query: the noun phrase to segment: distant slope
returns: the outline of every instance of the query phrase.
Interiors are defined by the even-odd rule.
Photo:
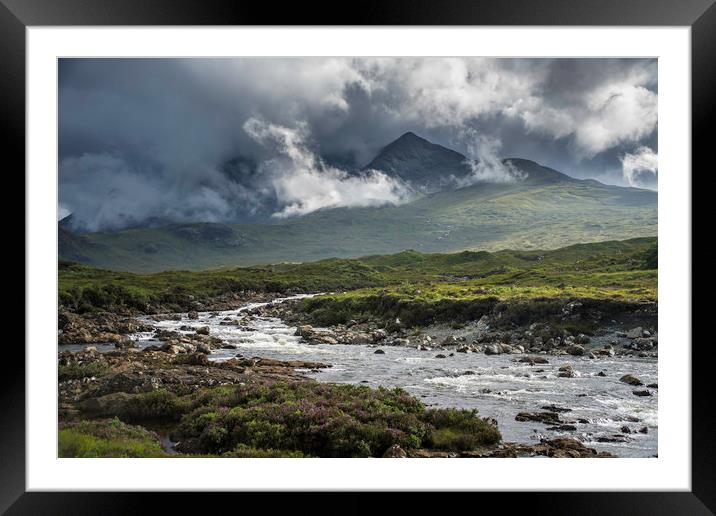
[[[104,254],[99,252],[98,245],[93,243],[91,239],[80,235],[76,235],[67,229],[62,219],[58,224],[58,251],[60,260],[84,263],[92,263],[94,260],[87,255],[95,256]]]
[[[214,267],[263,263],[310,261],[330,257],[355,257],[370,254],[385,254],[412,248],[421,252],[447,252],[467,250],[530,249],[552,249],[571,244],[657,235],[657,193],[652,191],[604,185],[594,180],[577,180],[525,160],[515,160],[520,167],[531,168],[529,179],[513,184],[480,184],[457,190],[429,194],[402,206],[324,210],[302,217],[263,225],[234,225],[204,224],[179,226],[185,228],[211,228],[200,232],[198,237],[187,230],[178,231],[176,226],[109,233],[85,234],[72,252],[87,259],[82,262],[106,268],[147,272],[171,269],[197,270]],[[61,245],[60,254],[61,259],[73,259],[63,254]]]

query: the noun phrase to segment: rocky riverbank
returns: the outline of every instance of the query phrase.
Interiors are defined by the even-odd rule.
[[[513,354],[535,354],[585,356],[591,359],[618,356],[637,356],[643,358],[656,358],[658,354],[658,336],[656,328],[656,304],[648,303],[639,311],[624,321],[598,319],[591,322],[597,325],[590,335],[565,329],[563,324],[533,322],[525,325],[511,324],[506,328],[500,314],[484,314],[476,320],[457,325],[435,324],[418,328],[409,328],[402,325],[400,320],[390,321],[367,317],[325,327],[313,327],[310,314],[301,310],[300,300],[266,305],[255,308],[231,324],[245,324],[250,317],[276,317],[298,327],[297,334],[310,343],[321,344],[373,344],[381,346],[404,346],[423,351],[445,351],[453,353],[484,353],[488,355]],[[579,303],[569,303],[562,308],[563,320],[573,323],[581,321],[583,316],[579,312]]]
[[[135,318],[108,312],[80,315],[61,308],[58,313],[58,341],[59,345],[102,343],[114,343],[120,345],[131,345],[127,335],[145,331],[153,331],[153,326],[140,322]]]
[[[91,349],[81,352],[61,352],[58,357],[61,452],[64,456],[85,456],[88,452],[85,441],[91,439],[95,450],[106,449],[108,456],[133,456],[121,443],[148,456],[206,456],[331,456],[339,452],[333,446],[340,446],[340,457],[378,453],[384,457],[510,457],[533,456],[566,457],[607,457],[612,455],[586,447],[576,439],[545,439],[534,445],[500,442],[495,421],[478,417],[471,411],[427,409],[418,401],[399,390],[374,390],[364,387],[322,385],[306,377],[300,370],[320,370],[330,365],[306,361],[282,361],[258,358],[240,358],[219,362],[211,362],[201,353],[177,355],[165,351],[146,349],[141,351],[131,348],[105,353]],[[339,443],[317,445],[300,430],[306,419],[328,425],[324,439],[339,439]],[[287,437],[280,432],[263,435],[273,425],[257,416],[267,410],[270,416],[296,425]],[[369,445],[343,440],[353,432],[366,432],[376,440]],[[367,415],[377,401],[387,403],[389,399],[391,415]],[[294,443],[295,450],[276,450],[282,443]],[[360,410],[347,420],[339,412]],[[409,428],[418,428],[416,435],[405,435]],[[245,415],[257,409],[242,422],[239,414]],[[158,429],[170,437],[161,440]],[[256,435],[256,425],[263,429]],[[236,438],[237,432],[247,434]]]
[[[139,321],[137,317],[149,315],[153,321],[169,320],[196,319],[198,311],[211,311],[216,312],[235,309],[250,303],[266,303],[278,298],[279,294],[263,292],[243,291],[239,293],[228,293],[201,302],[190,299],[187,303],[191,306],[182,312],[172,311],[170,306],[154,305],[148,306],[143,310],[127,308],[116,312],[102,311],[76,312],[60,305],[58,311],[58,341],[60,345],[104,343],[116,344],[118,348],[134,346],[127,335],[154,331],[154,325]],[[218,343],[209,339],[198,339],[211,346]],[[187,348],[191,352],[195,349]]]
[[[58,356],[59,388],[60,450],[64,456],[86,456],[101,452],[108,456],[163,456],[167,454],[182,456],[360,456],[365,454],[389,457],[508,457],[531,456],[576,457],[605,457],[610,455],[587,447],[575,439],[545,439],[534,445],[501,442],[495,420],[477,417],[471,410],[428,409],[402,391],[374,390],[367,387],[320,384],[306,376],[304,371],[315,373],[331,366],[321,362],[294,360],[286,361],[240,355],[220,362],[208,360],[208,355],[215,349],[228,349],[229,344],[211,335],[202,326],[190,334],[156,329],[139,320],[113,314],[82,315],[62,314],[64,338],[76,344],[99,339],[114,343],[116,350],[100,354],[91,344],[78,352],[60,352]],[[274,435],[273,442],[263,441],[250,432],[237,442],[224,436],[236,431],[237,423],[227,414],[236,413],[237,406],[222,409],[216,405],[236,403],[225,399],[255,398],[258,391],[263,404],[266,396],[289,392],[287,399],[269,406],[286,425],[286,404],[293,405],[296,392],[301,392],[301,414],[330,426],[330,435],[342,435],[359,423],[362,432],[382,434],[364,450],[344,441],[339,451],[334,450],[335,442],[326,449],[308,446],[304,435]],[[408,405],[386,420],[386,415],[373,415],[366,420],[365,409],[386,396],[395,396]],[[127,333],[151,331],[161,344],[138,349]],[[236,318],[222,318],[220,324],[234,326],[249,322],[256,315],[247,314]],[[365,408],[345,422],[340,415],[345,403],[359,408],[365,403]],[[238,425],[275,425],[252,414],[250,419]],[[216,414],[218,423],[208,424],[205,415]],[[282,441],[297,449],[275,449]],[[421,430],[415,435],[404,435],[408,428]],[[195,314],[188,313],[177,316],[192,321]],[[411,424],[410,420],[416,412],[421,415]],[[106,339],[108,332],[121,338]],[[94,443],[88,452],[87,442]]]
[[[178,395],[192,394],[202,388],[276,380],[289,381],[306,379],[297,369],[317,370],[331,365],[305,361],[281,361],[263,358],[236,358],[221,362],[210,362],[204,353],[192,353],[179,356],[172,352],[146,348],[141,351],[132,347],[102,354],[90,345],[85,352],[60,352],[58,356],[60,419],[70,419],[81,414],[96,416],[119,415],[129,401],[143,394],[160,391]]]

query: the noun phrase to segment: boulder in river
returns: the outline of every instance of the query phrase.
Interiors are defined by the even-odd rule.
[[[201,335],[209,335],[210,331],[210,330],[209,326],[204,326],[196,329],[196,334]]]
[[[622,376],[620,379],[621,382],[626,383],[633,386],[642,386],[643,382],[638,378],[630,374],[629,374]]]
[[[198,312],[193,310],[188,312],[187,317],[190,319],[198,319]]]
[[[567,353],[574,356],[579,356],[584,355],[585,351],[584,347],[580,345],[576,344],[569,346],[566,350]]]
[[[446,337],[445,338],[440,345],[444,346],[449,346],[458,345],[458,340],[452,335],[450,335]]]
[[[633,347],[640,351],[646,351],[651,350],[654,346],[653,341],[649,338],[645,338],[641,337],[633,340]]]
[[[296,330],[294,335],[302,337],[306,339],[310,338],[314,332],[314,328],[310,325],[300,325]]]
[[[569,424],[563,424],[555,426],[549,427],[548,426],[547,430],[556,431],[576,431],[577,427],[573,425]]]
[[[641,327],[636,327],[626,332],[626,337],[632,339],[641,338],[643,335],[643,328]]]
[[[648,390],[636,390],[632,392],[634,395],[642,397],[647,397],[652,396],[652,393]]]
[[[309,325],[302,325],[297,328],[295,335],[300,336],[311,344],[325,344],[334,345],[338,343],[338,341],[334,332],[330,330],[322,330],[316,329]],[[366,334],[366,341],[368,338]]]
[[[122,341],[118,342],[115,343],[115,348],[120,349],[125,349],[134,348],[138,347],[137,343],[134,341],[130,339],[123,339]]]
[[[387,332],[383,329],[375,329],[371,334],[371,340],[374,342],[379,342],[383,340],[387,337]]]
[[[583,344],[581,345],[587,344],[591,341],[590,337],[582,333],[579,333],[575,338],[575,342],[578,344]]]
[[[547,364],[549,363],[547,359],[543,357],[539,356],[528,356],[520,359],[519,360],[520,363],[527,363],[531,365],[538,364]]]
[[[374,354],[385,354],[384,350],[380,349],[376,349],[374,352]]]
[[[597,442],[604,443],[622,443],[627,442],[631,439],[621,434],[611,434],[609,435],[598,436],[596,439]]]
[[[558,377],[567,378],[574,378],[575,374],[573,369],[571,365],[567,364],[567,365],[560,367],[558,371]]]
[[[156,329],[154,335],[157,340],[163,341],[167,341],[181,337],[181,333],[172,330]]]
[[[540,422],[546,424],[561,424],[558,413],[549,411],[545,412],[520,412],[515,416],[515,420],[523,422],[526,421]]]
[[[501,353],[502,349],[500,345],[494,344],[493,345],[489,345],[485,347],[485,349],[484,353],[487,355],[496,355]],[[460,351],[460,349],[457,350]]]
[[[546,411],[559,413],[564,412],[570,412],[573,410],[572,409],[564,407],[560,407],[553,404],[550,405],[542,406],[541,409]]]

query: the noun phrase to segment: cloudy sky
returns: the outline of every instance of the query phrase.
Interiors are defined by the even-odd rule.
[[[487,163],[496,156],[528,158],[576,177],[597,179],[606,183],[656,188],[657,166],[657,61],[652,59],[326,58],[246,58],[238,59],[61,59],[59,67],[59,145],[60,217],[70,212],[84,230],[112,230],[145,223],[249,220],[266,216],[289,217],[332,206],[361,206],[403,202],[408,195],[401,186],[377,170],[360,176],[350,173],[366,165],[383,146],[408,131]]]

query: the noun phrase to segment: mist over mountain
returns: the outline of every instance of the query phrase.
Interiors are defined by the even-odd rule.
[[[542,180],[548,177],[554,180],[570,180],[569,176],[523,159],[499,159],[484,155],[482,160],[471,160],[459,152],[431,142],[411,132],[407,132],[381,149],[367,165],[358,169],[344,170],[334,161],[328,162],[295,142],[289,144],[297,147],[282,150],[289,157],[284,160],[259,163],[251,158],[236,156],[223,162],[218,169],[234,190],[242,191],[252,202],[238,203],[219,220],[208,219],[199,222],[218,224],[245,224],[264,223],[289,216],[302,216],[317,210],[347,207],[397,205],[412,201],[418,196],[480,184]],[[112,229],[117,230],[160,227],[177,224],[171,216],[149,216],[133,219],[131,215],[124,218],[122,226]],[[93,228],[85,225],[72,213],[60,221],[64,229],[79,233],[92,232]],[[351,200],[336,199],[342,187]],[[491,176],[483,177],[480,172],[489,167]],[[362,191],[365,199],[354,199]],[[321,192],[321,187],[327,188],[328,192]]]
[[[657,63],[656,59],[348,58],[259,58],[173,59],[59,59],[59,214],[73,213],[73,228],[92,232],[188,223],[247,223],[302,216],[328,208],[395,206],[411,201],[412,195],[481,183],[509,183],[525,179],[502,159],[507,156],[526,158],[581,179],[592,178],[611,184],[656,188],[657,171]],[[425,154],[429,146],[421,137],[444,150]],[[408,131],[419,137],[399,139]],[[400,167],[394,160],[401,152]]]
[[[316,260],[331,257],[354,257],[413,249],[423,252],[445,252],[466,250],[547,249],[577,243],[655,235],[657,226],[657,193],[649,190],[609,185],[590,179],[577,179],[530,160],[518,158],[472,160],[458,152],[430,142],[412,133],[405,134],[381,149],[376,157],[363,170],[341,171],[299,146],[288,149],[290,158],[272,164],[280,169],[261,170],[261,166],[241,157],[228,160],[222,169],[230,180],[263,196],[251,205],[263,208],[246,213],[243,222],[166,223],[111,232],[75,234],[68,231],[73,215],[60,221],[59,242],[60,258],[108,268],[141,271],[154,271]],[[399,185],[402,197],[394,201],[364,205],[352,198],[337,206],[322,194],[337,187],[331,181],[356,186],[356,190],[371,193],[376,185]],[[296,215],[277,217],[292,195],[278,190],[287,176],[297,181],[297,192],[292,205]],[[278,174],[268,188],[260,189],[262,174]],[[298,172],[285,176],[285,168],[298,167]],[[303,180],[313,191],[301,190]],[[327,185],[316,185],[315,181],[327,181]],[[311,201],[325,206],[302,204]],[[326,175],[314,175],[317,169]]]

